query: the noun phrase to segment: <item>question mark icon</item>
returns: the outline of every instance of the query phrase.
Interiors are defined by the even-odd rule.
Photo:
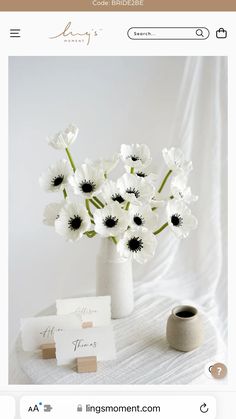
[[[221,375],[222,369],[221,367],[217,367],[218,375],[219,377]]]
[[[209,369],[210,372],[213,377],[213,378],[218,379],[222,379],[226,377],[227,373],[227,366],[222,363],[217,363],[213,365],[212,365]]]

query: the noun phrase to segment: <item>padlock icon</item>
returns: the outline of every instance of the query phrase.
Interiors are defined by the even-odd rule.
[[[80,404],[78,404],[77,408],[77,412],[82,412],[83,410],[82,405]]]
[[[227,31],[223,28],[219,28],[216,32],[216,37],[220,39],[224,39],[227,38]]]

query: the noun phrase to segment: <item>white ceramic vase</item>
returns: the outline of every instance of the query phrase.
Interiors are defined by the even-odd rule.
[[[97,278],[96,285],[96,294],[99,296],[111,295],[111,310],[112,318],[116,319],[128,316],[132,312],[134,307],[133,286],[132,264],[131,260],[128,260],[121,257],[117,251],[116,246],[112,240],[108,238],[102,238],[99,252],[97,256],[96,273]]]

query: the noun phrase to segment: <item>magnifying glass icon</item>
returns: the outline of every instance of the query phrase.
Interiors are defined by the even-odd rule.
[[[196,31],[196,35],[199,36],[204,37],[203,30],[201,29],[197,29]]]

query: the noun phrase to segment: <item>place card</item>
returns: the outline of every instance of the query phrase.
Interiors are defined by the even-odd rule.
[[[109,325],[111,321],[111,296],[99,296],[97,297],[87,297],[68,299],[58,300],[56,301],[57,313],[59,315],[71,314],[72,313],[79,315],[81,318],[81,323],[91,322],[94,327]]]
[[[75,314],[69,314],[71,315],[37,317],[31,318],[26,318],[21,320],[21,330],[22,346],[24,351],[35,351],[39,349],[42,345],[54,343],[54,336],[55,332],[61,332],[64,330],[77,329],[81,327],[81,317]]]
[[[56,356],[58,365],[69,365],[78,358],[95,356],[98,361],[104,361],[111,360],[116,358],[116,353],[113,329],[111,325],[110,326],[91,328],[76,330],[65,330],[62,332],[56,332],[54,336],[56,345]]]

